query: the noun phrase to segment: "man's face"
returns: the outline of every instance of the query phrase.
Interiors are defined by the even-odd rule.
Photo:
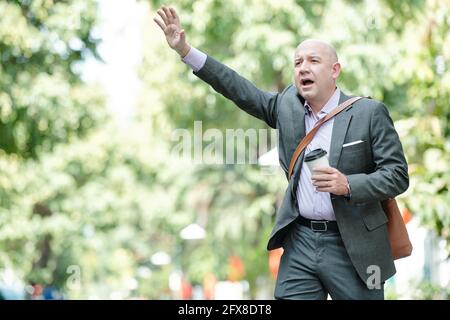
[[[336,80],[339,74],[340,66],[331,48],[321,42],[310,40],[302,43],[297,47],[294,58],[295,74],[295,84],[300,94],[309,102],[321,102],[329,98],[336,86]]]

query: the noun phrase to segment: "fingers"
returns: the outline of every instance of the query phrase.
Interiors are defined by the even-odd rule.
[[[173,19],[171,11],[166,7],[164,6],[162,6],[162,10],[163,10],[169,22],[171,22]]]
[[[169,22],[168,19],[164,11],[162,10],[164,9],[159,9],[158,8],[157,13],[162,19],[166,26],[167,24],[168,26]]]
[[[312,175],[311,178],[313,181],[326,181],[333,180],[333,176],[332,176],[329,174],[324,174],[322,175]]]
[[[174,8],[170,7],[169,9],[171,13],[173,18],[177,20],[179,20],[179,18]]]
[[[327,192],[335,194],[337,194],[339,190],[339,185],[334,181],[320,181],[322,182],[317,182],[313,183],[313,187],[314,186],[316,191],[321,192]]]
[[[316,173],[335,173],[337,170],[335,168],[329,167],[317,167],[313,169],[313,172]]]
[[[164,23],[164,25],[162,28],[160,23],[157,24],[164,30],[164,28],[171,24],[174,24],[180,27],[179,18],[174,8],[163,6],[161,8],[157,10],[157,13],[161,18]]]
[[[326,192],[331,193],[337,195],[345,195],[349,192],[345,183],[347,182],[340,178],[340,173],[337,169],[336,172],[332,174],[316,175],[312,175],[312,183],[314,187],[317,192]],[[346,179],[344,175],[345,180]]]
[[[316,191],[321,192],[334,193],[334,188],[328,187],[324,187],[322,188],[317,188]]]
[[[165,30],[165,26],[163,22],[156,18],[153,18],[153,19],[159,26],[162,30],[163,31]]]
[[[331,187],[335,184],[331,181],[317,181],[312,184],[316,187]]]

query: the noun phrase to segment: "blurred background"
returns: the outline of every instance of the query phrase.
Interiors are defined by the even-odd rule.
[[[0,45],[0,299],[271,299],[281,251],[265,251],[277,207],[286,186],[285,178],[268,150],[257,149],[261,164],[202,164],[173,155],[175,129],[194,131],[194,121],[202,121],[203,129],[268,129],[263,123],[244,113],[196,78],[167,45],[160,29],[152,20],[162,2],[131,0],[0,0]],[[293,52],[298,43],[310,37],[327,39],[336,46],[343,68],[339,85],[346,93],[369,95],[386,103],[400,135],[408,159],[411,182],[408,191],[398,198],[414,247],[412,257],[396,261],[398,273],[386,283],[386,299],[450,299],[450,169],[450,3],[446,0],[386,0],[250,1],[186,0],[167,3],[177,9],[191,44],[234,68],[261,88],[271,91],[281,90],[293,81]]]

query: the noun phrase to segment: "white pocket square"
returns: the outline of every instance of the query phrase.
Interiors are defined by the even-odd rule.
[[[365,141],[362,140],[359,140],[355,141],[344,144],[343,145],[342,147],[344,148],[350,146],[362,143]]]

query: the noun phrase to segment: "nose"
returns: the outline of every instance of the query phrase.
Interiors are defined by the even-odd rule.
[[[310,72],[309,65],[307,61],[305,61],[301,63],[299,67],[299,71],[301,75],[304,75]]]

